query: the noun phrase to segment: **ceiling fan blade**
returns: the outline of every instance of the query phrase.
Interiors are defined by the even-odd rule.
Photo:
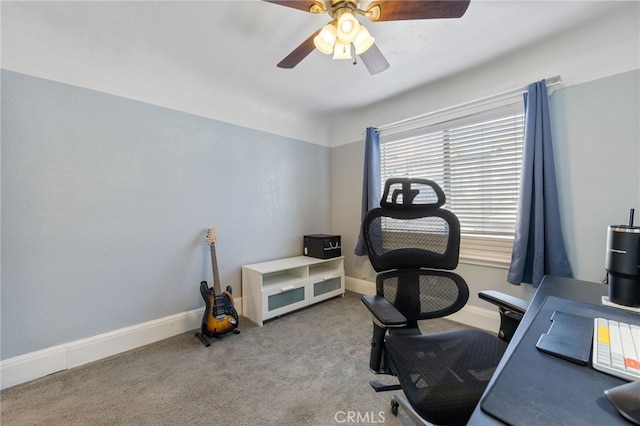
[[[323,10],[325,9],[324,5],[321,1],[305,0],[263,0],[267,2],[284,6],[300,10],[307,12],[310,12],[313,5],[319,6]]]
[[[378,48],[375,43],[367,50],[359,55],[362,61],[372,75],[377,74],[385,70],[390,66],[386,59]]]
[[[378,0],[371,3],[368,10],[371,11],[379,7],[379,17],[373,16],[369,19],[373,21],[385,21],[404,20],[427,19],[454,18],[459,18],[463,16],[469,6],[470,0]]]
[[[276,65],[280,68],[290,69],[295,67],[299,63],[315,49],[315,45],[313,40],[320,31],[319,29],[303,42],[288,55]]]

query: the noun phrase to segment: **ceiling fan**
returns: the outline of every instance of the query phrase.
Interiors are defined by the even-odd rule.
[[[326,25],[312,34],[280,62],[276,65],[281,68],[293,68],[316,48],[324,54],[333,54],[333,59],[350,59],[356,64],[355,56],[359,56],[372,75],[383,71],[389,67],[389,63],[375,44],[375,40],[364,26],[356,19],[356,15],[366,16],[371,22],[425,19],[458,18],[463,17],[471,0],[377,0],[369,2],[365,0],[264,0],[264,1],[316,14],[326,13],[333,19]],[[365,10],[358,7],[365,3],[369,3]]]

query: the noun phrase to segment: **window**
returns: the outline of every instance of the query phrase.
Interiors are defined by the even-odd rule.
[[[461,262],[506,267],[510,262],[517,212],[524,131],[524,116],[522,96],[512,94],[505,99],[496,99],[489,103],[471,104],[389,126],[380,128],[381,164],[381,174],[382,186],[389,177],[417,177],[435,180],[443,189],[448,199],[445,207],[457,215],[461,224]]]

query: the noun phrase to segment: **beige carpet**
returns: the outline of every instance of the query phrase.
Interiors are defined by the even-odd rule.
[[[388,376],[377,377],[368,370],[369,345],[371,324],[367,311],[360,304],[360,295],[347,292],[346,297],[338,297],[268,322],[261,328],[241,317],[239,335],[230,334],[215,341],[207,348],[190,332],[99,361],[19,385],[1,392],[1,420],[2,425],[239,425],[329,425],[363,423],[393,425],[409,424],[402,411],[397,418],[391,414],[389,404],[392,393],[375,393],[367,383],[372,377],[390,383]],[[435,320],[423,325],[429,331],[456,328],[456,324],[446,320]]]

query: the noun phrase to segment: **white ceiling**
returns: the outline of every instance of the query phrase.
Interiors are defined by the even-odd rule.
[[[401,21],[372,23],[360,17],[390,64],[389,69],[377,75],[371,76],[363,64],[352,65],[350,61],[335,61],[315,50],[294,69],[280,69],[275,65],[311,34],[329,21],[328,15],[315,15],[291,8],[255,0],[167,2],[152,1],[132,2],[30,2],[11,7],[3,0],[3,21],[29,14],[31,23],[40,20],[58,28],[85,48],[85,57],[73,58],[69,55],[68,61],[78,61],[77,66],[102,50],[121,52],[123,58],[154,55],[157,69],[148,78],[162,78],[163,61],[172,61],[202,77],[201,83],[214,85],[219,83],[254,93],[257,98],[271,97],[306,110],[319,113],[361,107],[472,67],[595,19],[619,5],[611,1],[519,1],[472,0],[466,13],[461,19]],[[39,45],[57,42],[49,32],[36,37],[37,28],[21,28],[17,31]],[[123,62],[123,67],[130,66],[129,74],[137,72],[135,64]]]

